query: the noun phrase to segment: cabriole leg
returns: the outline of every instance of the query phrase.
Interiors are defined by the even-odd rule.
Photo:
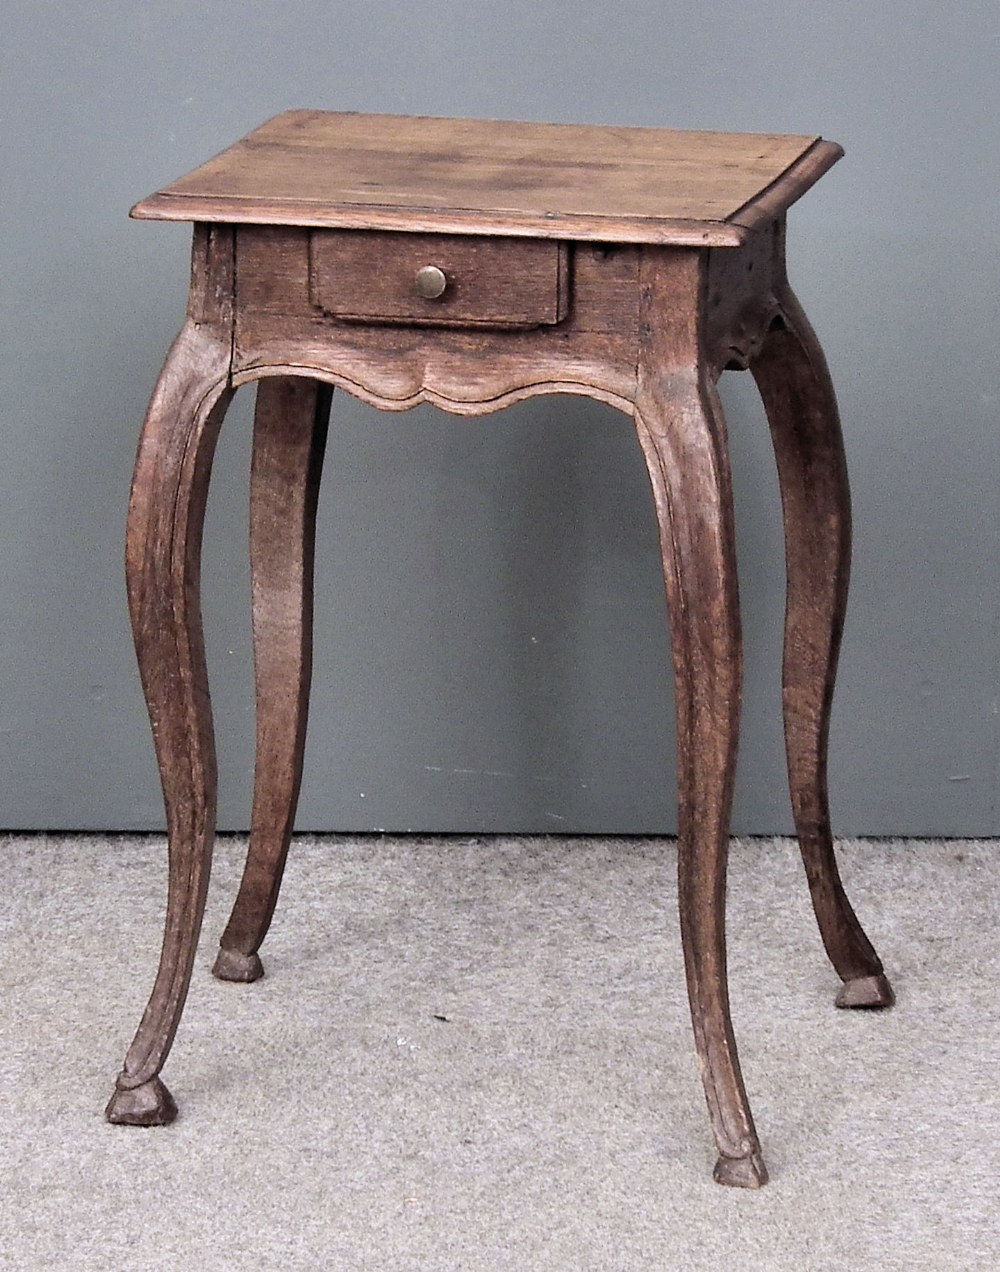
[[[719,1154],[714,1176],[720,1183],[757,1188],[768,1179],[742,1078],[730,1018],[726,966],[725,901],[729,822],[738,739],[742,667],[741,638],[729,466],[724,423],[714,385],[694,370],[653,383],[637,405],[636,422],[654,493],[668,601],[676,686],[679,805],[679,895],[681,930],[694,1032],[708,1105]]]
[[[879,959],[855,915],[840,878],[833,847],[827,788],[827,750],[833,690],[847,597],[851,549],[850,496],[842,436],[835,396],[822,349],[793,294],[785,289],[780,298],[781,311],[750,367],[759,388],[771,428],[781,489],[786,546],[787,596],[783,673],[783,702],[788,770],[795,825],[817,921],[829,958],[844,983],[836,1000],[840,1007],[888,1007],[894,996]]]
[[[139,446],[128,516],[126,570],[133,635],[156,748],[168,825],[168,894],[164,941],[154,988],[105,1114],[110,1121],[138,1125],[165,1124],[177,1115],[173,1098],[158,1076],[172,1043],[187,994],[201,924],[209,875],[216,806],[216,764],[199,601],[201,537],[215,442],[232,392],[228,386],[229,346],[190,321],[173,344],[149,407]]]
[[[258,384],[250,492],[250,548],[257,717],[254,799],[248,856],[239,892],[213,970],[219,979],[250,982],[264,974],[258,951],[268,930],[277,901],[300,788],[311,674],[313,569],[316,512],[332,393],[330,386],[302,377],[267,377]]]

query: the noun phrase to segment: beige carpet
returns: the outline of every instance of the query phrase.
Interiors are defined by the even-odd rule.
[[[149,1130],[107,1126],[102,1111],[152,982],[163,893],[163,840],[42,837],[0,839],[0,1267],[7,1269],[332,1270],[336,1272],[657,1272],[661,1269],[993,1270],[1000,1267],[1000,843],[886,842],[843,844],[844,876],[897,989],[898,1006],[880,1015],[835,1011],[836,978],[824,960],[796,853],[786,840],[734,844],[730,891],[731,995],[744,1069],[773,1182],[758,1194],[720,1188],[710,1178],[714,1155],[691,1042],[676,923],[673,844],[664,840],[333,838],[296,840],[261,983],[226,986],[208,972],[239,873],[242,843],[220,843],[205,935],[185,1016],[165,1076],[182,1111],[173,1127]]]

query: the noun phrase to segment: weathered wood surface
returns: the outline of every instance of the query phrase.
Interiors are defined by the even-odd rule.
[[[554,392],[585,393],[629,412],[635,392],[639,248],[572,244],[568,311],[560,323],[521,330],[482,331],[478,326],[446,328],[339,321],[316,304],[308,230],[250,226],[237,228],[237,268],[240,281],[235,334],[234,381],[242,383],[274,370],[317,375],[382,409],[405,410],[424,400],[459,414],[481,414],[530,395]]]
[[[682,940],[694,1032],[708,1105],[719,1153],[715,1176],[720,1182],[756,1187],[768,1177],[742,1080],[730,1018],[727,984],[724,906],[729,825],[740,717],[742,656],[731,485],[725,425],[703,344],[698,307],[677,305],[677,297],[700,294],[703,265],[698,253],[649,251],[641,271],[642,323],[635,421],[651,482],[658,522],[675,673],[678,797],[678,888]]]
[[[894,999],[880,960],[862,928],[844,891],[834,853],[827,786],[827,752],[835,675],[846,606],[851,552],[851,506],[846,461],[836,399],[823,352],[802,309],[786,284],[777,295],[778,312],[759,351],[750,363],[768,415],[777,462],[786,539],[787,600],[783,668],[783,702],[788,770],[794,820],[815,911],[825,948],[844,984],[836,1001],[841,1007],[885,1007]]]
[[[160,962],[152,994],[107,1109],[108,1120],[149,1126],[173,1120],[177,1108],[158,1076],[174,1038],[188,990],[204,910],[215,827],[217,773],[200,610],[200,554],[205,505],[215,443],[232,391],[229,385],[230,346],[216,331],[188,321],[172,347],[150,404],[137,457],[128,519],[126,570],[131,620],[142,681],[148,705],[167,815],[169,863],[167,913]]]
[[[367,149],[356,140],[359,119],[292,112],[195,175],[173,198],[189,211],[244,207],[270,187],[272,219],[302,214],[295,225],[195,225],[189,320],[169,356],[143,430],[130,507],[127,565],[133,625],[163,781],[170,840],[168,915],[161,962],[150,1001],[108,1110],[110,1120],[148,1125],[169,1120],[177,1110],[159,1076],[180,1017],[200,928],[213,832],[216,777],[198,598],[200,536],[212,451],[227,399],[238,384],[260,381],[251,483],[251,560],[258,723],[253,823],[246,871],[214,971],[224,979],[251,980],[262,974],[258,953],[277,901],[299,787],[310,675],[313,534],[331,384],[387,410],[430,401],[459,414],[482,414],[537,392],[588,393],[633,416],[649,473],[658,521],[676,680],[681,931],[694,1031],[718,1154],[717,1180],[751,1188],[766,1181],[766,1171],[742,1079],[729,1011],[725,933],[726,854],[740,714],[742,659],[729,456],[716,382],[724,367],[751,367],[763,397],[776,453],[784,514],[788,584],[783,685],[790,790],[803,859],[823,942],[841,979],[840,1006],[881,1007],[892,1002],[892,990],[843,890],[833,851],[827,794],[827,736],[850,558],[849,490],[836,403],[821,350],[785,279],[783,210],[840,151],[811,139],[758,139],[753,158],[726,136],[546,130],[519,137],[530,166],[517,170],[506,140],[495,132],[470,191],[547,164],[546,200],[564,192],[566,208],[529,243],[512,240],[476,278],[476,299],[511,314],[511,282],[537,248],[560,264],[556,320],[527,330],[484,328],[481,308],[455,313],[456,326],[424,325],[421,313],[392,312],[393,325],[330,314],[331,296],[362,296],[368,271],[373,291],[394,296],[397,235],[384,235],[386,277],[377,251],[341,272],[327,250],[340,235],[316,236],[309,226],[345,223],[325,184],[357,162],[385,176],[412,142],[415,173],[429,162],[405,121],[365,119]],[[369,203],[367,228],[453,229],[485,235],[528,233],[527,197],[506,220],[458,203],[448,159],[482,136],[471,126],[441,132],[436,168],[441,199],[430,227],[417,185],[400,184],[400,207]],[[622,188],[653,158],[687,181],[687,205],[664,204],[655,225]],[[605,202],[583,231],[561,164],[585,140],[596,157],[586,175]],[[618,234],[647,235],[643,246],[581,242],[618,211]],[[678,214],[723,215],[729,220],[699,220],[701,238],[679,229]],[[309,216],[290,198],[292,175],[318,202]],[[348,167],[315,176],[326,147]],[[413,121],[425,143],[442,121]],[[613,141],[620,152],[619,176],[609,177]],[[482,262],[484,239],[462,245]],[[719,170],[712,191],[704,184],[706,164]]]
[[[263,973],[258,953],[274,912],[292,830],[300,788],[312,667],[313,570],[316,514],[331,400],[329,387],[300,377],[263,379],[257,389],[250,485],[250,555],[256,698],[256,749],[253,804],[248,858],[233,912],[221,940],[214,972],[221,980],[253,981]]]
[[[778,214],[804,193],[842,154],[840,147],[816,137],[728,133],[291,111],[274,118],[201,167],[137,204],[132,214],[142,218],[518,236],[535,238],[707,246],[739,246],[751,226]]]
[[[188,303],[188,318],[201,327],[214,327],[218,341],[232,343],[235,305],[235,234],[233,228],[227,225],[195,224],[193,234],[191,268]]]
[[[559,323],[568,309],[567,244],[544,240],[343,230],[313,232],[310,239],[310,293],[313,304],[323,312],[342,319],[422,325],[447,325],[528,328]],[[416,273],[428,264],[440,268],[446,279],[445,291],[434,299],[423,298],[415,288]]]
[[[707,253],[702,319],[704,347],[716,376],[724,369],[744,369],[764,339],[777,308],[783,273],[784,242],[781,222],[773,222],[749,236],[745,245],[737,251],[714,250]]]

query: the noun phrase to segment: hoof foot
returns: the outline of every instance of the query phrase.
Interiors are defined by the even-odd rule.
[[[857,1008],[880,1009],[891,1006],[895,1000],[893,991],[885,975],[880,973],[876,975],[856,978],[845,982],[835,1000],[837,1008]]]
[[[759,1149],[743,1157],[728,1157],[720,1154],[714,1170],[714,1180],[723,1185],[753,1189],[759,1188],[768,1182],[768,1173]]]
[[[177,1117],[177,1107],[168,1089],[157,1076],[138,1087],[127,1089],[117,1087],[106,1109],[106,1117],[109,1122],[116,1124],[140,1126],[156,1126],[170,1124]]]
[[[251,983],[261,978],[264,973],[263,965],[257,953],[245,954],[239,951],[220,948],[212,972],[215,977],[223,981]]]

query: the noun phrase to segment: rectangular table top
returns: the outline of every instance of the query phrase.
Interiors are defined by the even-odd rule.
[[[507,235],[598,241],[738,247],[754,223],[775,216],[806,191],[843,153],[840,147],[817,137],[490,121],[291,110],[272,119],[211,160],[136,205],[131,214],[139,218]]]

